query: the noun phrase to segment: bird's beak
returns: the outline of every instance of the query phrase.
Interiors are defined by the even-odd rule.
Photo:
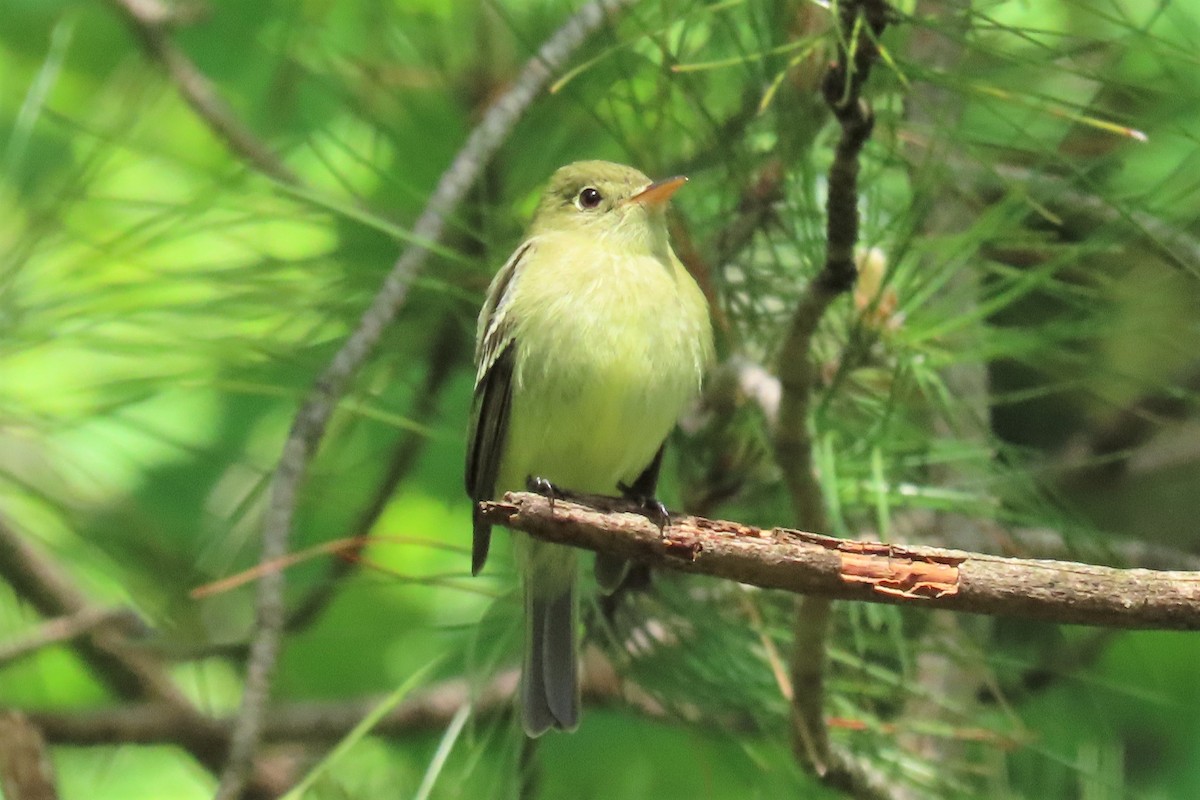
[[[651,183],[633,196],[629,198],[627,202],[634,202],[648,206],[660,206],[666,203],[672,195],[688,181],[687,176],[676,176]]]

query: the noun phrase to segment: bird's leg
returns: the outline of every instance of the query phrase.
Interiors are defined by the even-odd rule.
[[[549,500],[551,514],[553,513],[555,500],[558,498],[569,499],[573,494],[560,488],[544,477],[531,475],[526,477],[526,489],[531,492],[544,496]]]
[[[624,498],[638,504],[642,512],[649,520],[657,525],[661,534],[670,521],[669,513],[666,507],[655,495],[665,447],[665,442],[658,450],[653,460],[630,486],[620,481],[617,486]]]

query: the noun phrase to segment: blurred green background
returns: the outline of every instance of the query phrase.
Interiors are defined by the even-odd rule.
[[[509,86],[523,62],[580,4],[556,0],[190,3],[170,40],[214,85],[234,116],[297,177],[293,185],[262,174],[190,108],[112,1],[8,0],[0,4],[0,514],[99,606],[130,606],[146,624],[129,645],[162,660],[196,706],[219,716],[235,710],[254,613],[251,584],[195,600],[190,590],[256,565],[266,485],[297,404],[353,326],[409,238],[409,227],[483,110]],[[900,5],[868,88],[879,122],[863,158],[863,245],[879,249],[872,279],[831,311],[814,346],[822,378],[813,422],[816,462],[835,534],[1113,563],[1192,567],[1200,547],[1200,429],[1195,418],[1200,381],[1199,6],[1126,1],[958,2]],[[464,676],[476,690],[515,665],[520,613],[504,536],[483,577],[468,579],[469,504],[460,489],[475,317],[486,284],[518,239],[546,176],[575,158],[607,158],[693,179],[675,201],[674,241],[713,299],[725,368],[670,450],[662,491],[671,505],[762,525],[795,524],[768,446],[769,417],[729,364],[772,366],[795,297],[822,263],[824,177],[837,133],[815,87],[836,43],[826,6],[799,0],[644,0],[596,34],[500,149],[337,414],[304,491],[292,549],[371,532],[361,569],[330,573],[336,559],[320,554],[288,569],[290,603],[319,602],[320,614],[290,633],[275,684],[278,703],[358,700],[388,692],[431,663],[427,684]],[[1183,634],[1111,632],[840,605],[830,652],[833,734],[906,797],[1181,798],[1200,796],[1200,638]],[[548,798],[832,797],[794,764],[772,660],[789,648],[791,599],[707,580],[663,576],[613,624],[589,626],[589,641],[655,707],[610,699],[588,708],[579,733],[542,740],[535,794]],[[297,776],[322,766],[308,797],[512,797],[519,791],[521,742],[509,713],[496,709],[354,740],[341,760],[324,761],[338,738],[269,745]],[[58,744],[50,737],[62,798],[191,798],[211,795],[214,777],[179,747]],[[0,665],[0,706],[74,714],[122,702],[66,644]],[[23,638],[43,620],[19,592],[0,584],[0,641]]]

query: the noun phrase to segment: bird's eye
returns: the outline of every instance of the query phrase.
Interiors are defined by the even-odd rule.
[[[579,194],[576,203],[581,210],[593,209],[599,206],[603,199],[601,193],[596,189],[592,187],[585,187]]]

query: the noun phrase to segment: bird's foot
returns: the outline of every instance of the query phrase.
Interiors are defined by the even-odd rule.
[[[617,486],[625,499],[637,504],[640,508],[642,514],[658,527],[661,535],[665,529],[670,522],[670,515],[665,505],[656,496],[643,494],[635,488],[619,482]]]
[[[531,475],[526,477],[526,487],[527,491],[541,495],[547,498],[549,502],[551,513],[553,512],[556,499],[569,499],[572,495],[569,491],[563,490],[544,477]]]

